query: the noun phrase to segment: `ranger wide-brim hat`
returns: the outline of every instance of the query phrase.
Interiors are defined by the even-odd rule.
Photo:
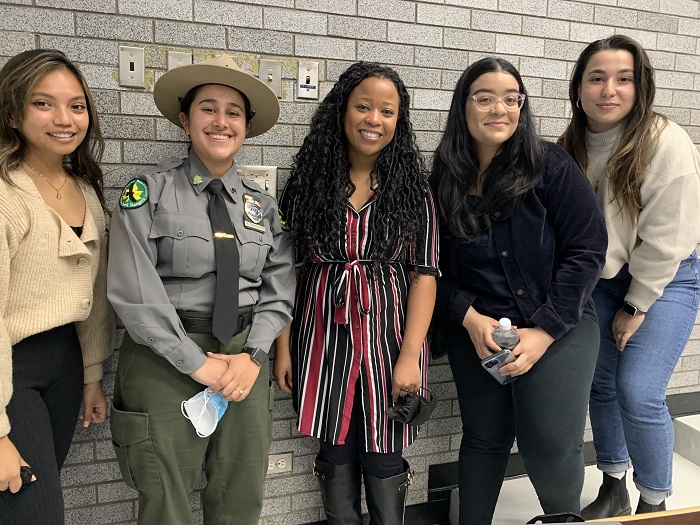
[[[251,108],[255,115],[253,119],[249,121],[250,127],[247,137],[254,137],[267,131],[275,125],[279,116],[280,106],[276,95],[265,83],[243,71],[230,56],[224,54],[212,59],[208,59],[199,63],[178,67],[163,74],[154,86],[154,101],[162,115],[177,126],[182,127],[179,120],[180,108],[180,100],[193,88],[200,85],[217,84],[228,86],[241,92],[248,98]]]

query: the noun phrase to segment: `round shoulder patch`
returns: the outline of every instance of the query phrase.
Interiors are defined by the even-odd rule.
[[[149,195],[147,183],[140,179],[135,178],[127,183],[122,192],[119,203],[121,208],[126,209],[134,209],[140,207],[148,202]]]

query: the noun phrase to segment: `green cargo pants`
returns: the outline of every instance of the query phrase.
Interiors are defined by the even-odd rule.
[[[272,397],[269,379],[269,362],[265,362],[254,385],[246,399],[239,403],[231,402],[213,434],[207,438],[198,437],[192,424],[181,412],[181,403],[206,388],[178,370],[148,347],[136,344],[126,333],[120,350],[111,418],[112,439],[125,484],[139,491],[138,525],[191,525],[193,521],[189,498],[200,482],[203,461],[207,484],[202,494],[204,525],[257,525],[261,513],[264,481],[271,436],[271,409]],[[245,344],[250,327],[237,334],[225,347],[208,334],[188,334],[203,350],[228,354],[240,353]]]

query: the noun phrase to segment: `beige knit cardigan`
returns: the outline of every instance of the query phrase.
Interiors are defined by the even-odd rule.
[[[31,179],[22,169],[9,173],[15,187],[0,179],[0,437],[9,434],[11,424],[5,411],[12,395],[12,346],[30,336],[74,321],[83,354],[85,385],[102,379],[102,363],[112,352],[114,345],[115,323],[114,315],[106,296],[107,241],[105,216],[94,190],[85,183],[79,183],[87,204],[82,235],[79,240],[67,223],[52,209],[46,205]]]

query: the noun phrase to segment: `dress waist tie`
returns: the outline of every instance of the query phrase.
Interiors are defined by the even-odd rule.
[[[341,274],[336,280],[334,284],[334,302],[335,306],[334,321],[337,324],[350,324],[350,310],[348,306],[351,302],[351,294],[356,291],[359,302],[359,309],[361,314],[368,315],[370,310],[370,290],[368,281],[363,263],[371,263],[371,261],[356,260],[351,262],[344,262],[338,261],[338,263],[343,264],[344,268]]]

